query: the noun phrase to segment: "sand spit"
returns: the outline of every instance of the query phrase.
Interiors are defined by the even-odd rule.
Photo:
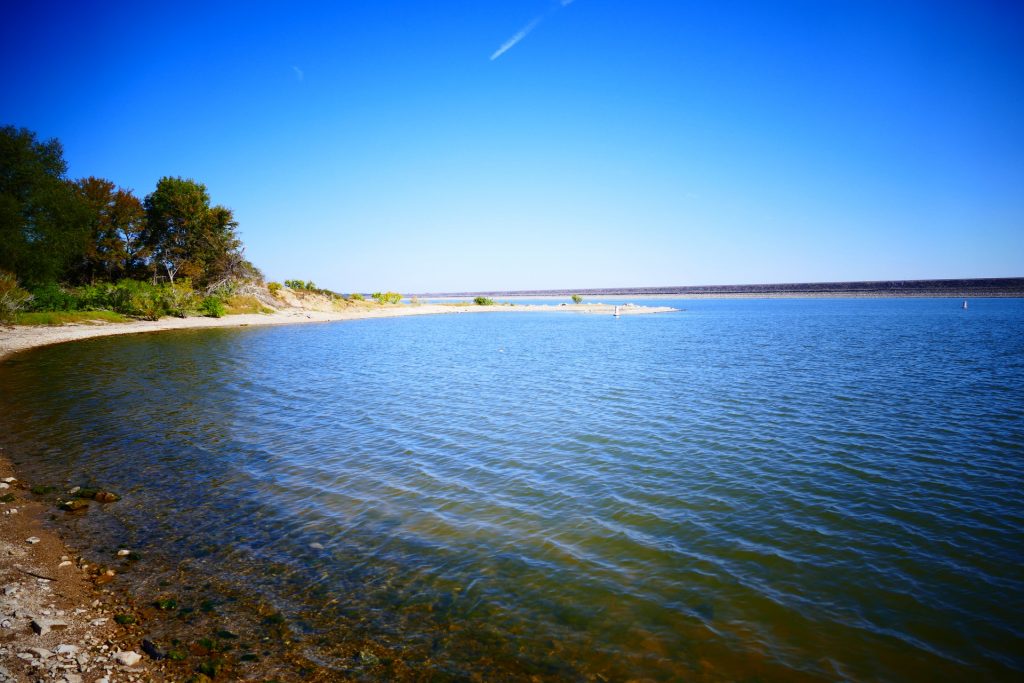
[[[9,328],[0,328],[0,358],[16,352],[36,347],[102,336],[212,327],[236,327],[276,325],[421,315],[482,313],[495,312],[547,312],[612,315],[614,308],[611,304],[585,303],[560,305],[503,305],[487,306],[440,304],[371,306],[332,312],[298,309],[282,309],[270,314],[252,314],[232,315],[221,318],[192,317],[182,318],[166,318],[156,321],[136,321],[121,323],[72,324],[58,326],[16,326]],[[620,315],[630,315],[671,312],[678,310],[670,307],[642,306],[619,306]]]

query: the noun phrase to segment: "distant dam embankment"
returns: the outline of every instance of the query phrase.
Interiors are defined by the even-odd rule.
[[[551,297],[570,296],[574,294],[594,296],[672,296],[695,297],[945,297],[1024,297],[1024,277],[1003,278],[862,281],[840,282],[754,284],[692,286],[640,287],[498,291],[449,292],[420,294],[421,297],[458,297],[473,296],[526,297]]]

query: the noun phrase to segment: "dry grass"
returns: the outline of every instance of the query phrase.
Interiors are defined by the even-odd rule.
[[[60,311],[56,312],[27,312],[17,314],[15,324],[19,325],[40,326],[57,326],[70,323],[85,324],[92,324],[125,322],[130,319],[118,313],[108,311]]]
[[[274,311],[260,302],[256,297],[249,295],[236,295],[228,298],[225,302],[225,310],[228,315],[262,313],[273,313]]]

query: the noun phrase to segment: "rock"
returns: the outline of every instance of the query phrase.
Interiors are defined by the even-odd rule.
[[[68,501],[62,502],[59,507],[64,510],[70,512],[76,512],[84,510],[88,508],[89,504],[87,500],[79,498],[75,498]]]
[[[11,484],[17,481],[18,480],[14,477],[7,477],[3,479],[2,480],[3,483]]]
[[[30,648],[27,648],[26,651],[32,654],[40,659],[48,659],[54,656],[52,651],[43,648],[39,648],[34,647]]]
[[[314,542],[309,544],[310,549],[315,549],[320,550],[324,549],[324,545],[318,542]]]
[[[141,659],[141,655],[133,651],[122,651],[115,654],[114,658],[117,663],[130,667],[138,664]]]
[[[82,683],[83,679],[80,675],[72,673],[65,673],[64,678],[64,683]]]
[[[145,653],[156,660],[160,660],[166,658],[168,655],[167,651],[160,647],[154,642],[148,638],[142,640],[142,648]]]
[[[10,488],[10,484],[6,482],[0,482],[0,490],[8,489]]]
[[[80,648],[78,646],[67,644],[59,644],[55,649],[56,654],[61,655],[74,655],[78,653]]]
[[[5,619],[2,621],[0,621],[0,628],[7,629],[8,629],[12,628],[13,624],[11,620],[9,619]]]
[[[97,502],[104,503],[116,502],[121,498],[116,494],[106,491],[97,491],[93,497]]]
[[[358,660],[363,664],[369,666],[373,666],[379,663],[379,658],[375,655],[370,652],[365,650],[361,650],[358,655]]]
[[[41,540],[37,537],[33,536],[26,539],[26,543],[31,544],[31,545],[38,544]]]
[[[42,636],[52,630],[57,630],[67,628],[67,623],[59,620],[52,620],[41,618],[32,619],[31,626],[32,630],[38,635]]]
[[[67,567],[72,565],[72,562],[68,560],[63,560],[58,566],[58,568],[62,568]]]
[[[119,557],[123,557],[127,556],[131,554],[131,551],[127,549],[121,549],[117,551],[117,556]]]

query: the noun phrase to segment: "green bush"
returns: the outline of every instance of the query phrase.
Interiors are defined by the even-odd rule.
[[[380,304],[396,304],[400,302],[402,298],[402,294],[392,291],[386,292],[375,292],[370,296]]]
[[[582,303],[583,299],[582,295],[576,294],[572,294],[571,298],[574,304],[578,304]]]
[[[203,314],[209,317],[218,318],[223,317],[226,312],[224,301],[216,296],[208,296],[202,300],[200,308]]]
[[[267,287],[271,294],[276,297],[282,288],[281,284],[277,282],[269,282]]]
[[[348,297],[349,300],[356,301],[365,301],[365,297],[361,293],[353,292]]]
[[[189,311],[195,310],[199,304],[199,297],[193,290],[189,279],[181,279],[172,284],[161,286],[163,308],[167,313],[176,317],[183,318],[187,316]]]
[[[495,304],[494,300],[487,297],[479,296],[474,298],[474,304],[482,306],[490,306]]]
[[[78,310],[79,306],[78,299],[55,283],[49,283],[32,290],[32,297],[30,311],[71,311]]]
[[[0,270],[0,324],[12,324],[17,313],[31,302],[33,297],[30,293],[20,288],[14,275]]]

